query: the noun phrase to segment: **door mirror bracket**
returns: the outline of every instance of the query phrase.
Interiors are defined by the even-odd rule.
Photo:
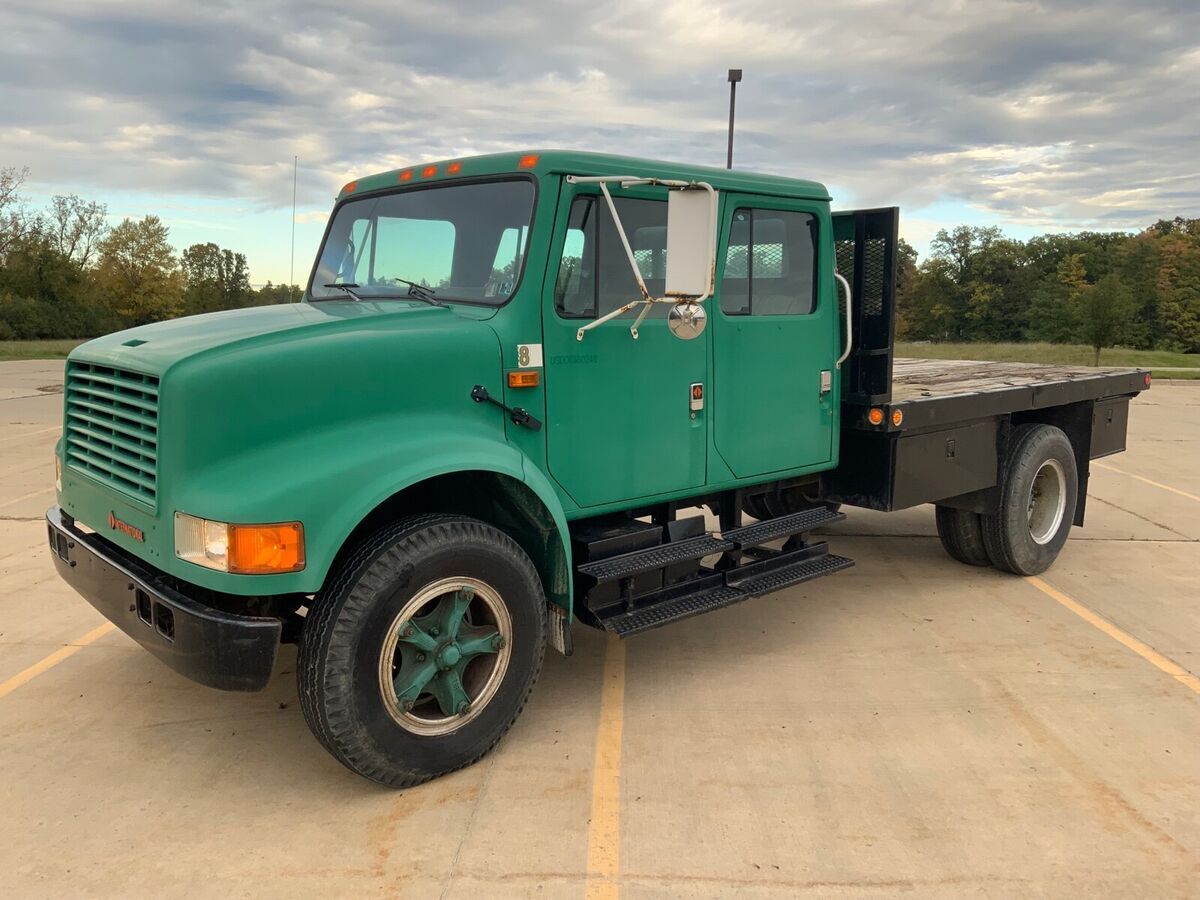
[[[674,303],[669,320],[671,333],[684,339],[694,338],[704,330],[706,315],[700,305],[713,294],[715,282],[715,246],[717,215],[717,193],[710,183],[622,176],[566,176],[569,184],[597,184],[607,204],[639,289],[641,296],[577,329],[576,340],[582,341],[587,331],[631,311],[640,304],[642,308],[630,328],[631,337],[638,340],[640,326],[654,303]],[[659,185],[668,187],[667,257],[664,296],[654,298],[647,289],[608,187],[612,182],[623,188],[639,185]]]

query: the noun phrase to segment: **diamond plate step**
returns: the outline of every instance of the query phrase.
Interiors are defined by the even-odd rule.
[[[602,583],[661,568],[674,563],[698,559],[730,549],[734,546],[730,541],[722,540],[706,535],[669,543],[580,565],[578,571],[593,578]]]
[[[674,599],[600,620],[604,628],[622,638],[730,605],[748,599],[750,595],[740,590],[722,585],[716,587],[681,596]]]
[[[849,568],[854,565],[854,560],[827,553],[817,557],[766,570],[737,581],[736,588],[749,595],[755,596],[780,590],[784,588]]]
[[[740,546],[753,546],[778,538],[806,532],[825,525],[846,519],[845,514],[823,507],[819,507],[777,518],[761,521],[754,524],[725,531],[721,537]]]

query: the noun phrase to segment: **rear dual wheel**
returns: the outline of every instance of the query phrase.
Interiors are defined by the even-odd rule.
[[[546,606],[540,580],[529,558],[511,538],[487,523],[459,516],[417,516],[400,521],[364,541],[315,600],[301,636],[297,672],[301,706],[310,729],[330,754],[359,775],[396,788],[413,785],[473,763],[500,740],[522,709],[540,672],[545,647]]]
[[[1021,575],[1038,575],[1052,565],[1068,538],[1074,517],[1078,491],[1078,477],[1074,451],[1067,435],[1057,427],[1041,424],[1020,425],[1012,431],[1007,455],[1000,466],[998,511],[993,514],[982,514],[941,506],[936,511],[938,534],[948,554],[964,563],[980,566],[990,564],[1002,570]]]

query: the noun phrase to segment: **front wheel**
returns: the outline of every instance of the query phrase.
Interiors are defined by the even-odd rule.
[[[1004,461],[1000,475],[998,513],[981,516],[983,538],[988,556],[996,567],[1020,575],[1036,575],[1048,569],[1064,546],[1074,519],[1078,488],[1078,478],[1074,450],[1067,435],[1059,428],[1047,425],[1023,425],[1013,431],[1008,456]]]
[[[530,559],[510,537],[484,522],[457,516],[417,516],[398,522],[365,541],[315,600],[301,636],[297,672],[301,705],[311,731],[333,756],[357,774],[390,786],[407,787],[471,764],[494,746],[519,715],[540,671],[545,647],[546,605],[540,581]]]

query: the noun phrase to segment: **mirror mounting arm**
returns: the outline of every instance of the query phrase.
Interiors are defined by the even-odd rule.
[[[629,329],[634,340],[639,338],[638,329],[654,303],[701,303],[712,295],[715,275],[715,259],[710,260],[708,290],[696,298],[672,297],[655,298],[648,292],[611,194],[608,188],[608,183],[617,183],[623,188],[639,185],[660,185],[676,190],[706,190],[710,196],[710,210],[709,233],[715,244],[716,213],[717,199],[715,190],[710,183],[669,179],[645,178],[626,176],[580,176],[568,175],[566,179],[569,184],[597,184],[604,197],[635,279],[642,297],[632,301],[590,322],[577,330],[576,339],[582,341],[586,332],[630,311],[640,304],[643,308]]]

